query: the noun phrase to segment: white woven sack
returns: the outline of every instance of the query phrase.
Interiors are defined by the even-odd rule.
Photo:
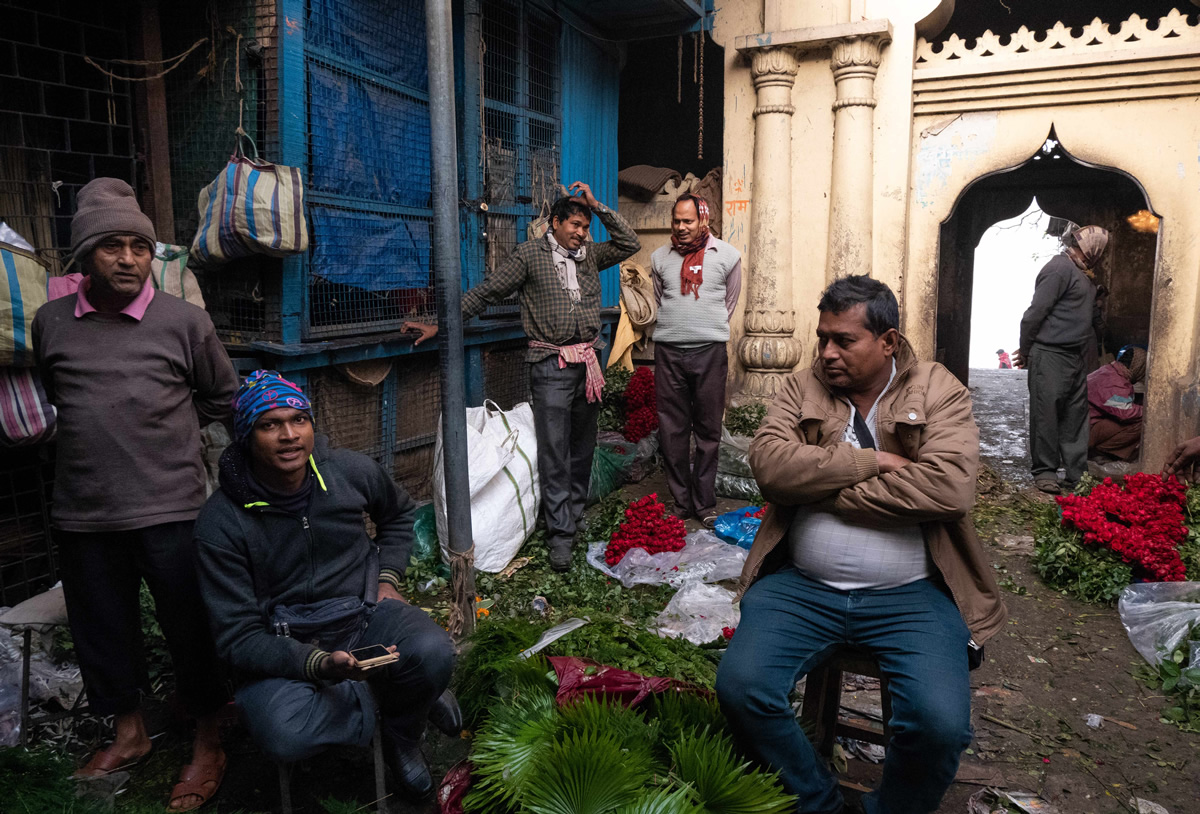
[[[528,403],[517,404],[511,411],[503,411],[489,399],[482,408],[467,408],[466,415],[472,526],[475,549],[475,568],[492,573],[502,571],[515,556],[535,527],[540,507],[540,485],[537,472],[537,452],[532,409]],[[442,432],[439,424],[434,457],[433,489],[436,526],[443,559],[450,562],[450,555],[443,462]]]

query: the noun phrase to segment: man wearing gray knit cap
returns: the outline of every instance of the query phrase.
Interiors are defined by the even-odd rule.
[[[206,803],[218,788],[226,765],[217,728],[217,713],[227,700],[194,571],[192,525],[205,499],[206,478],[201,455],[200,427],[214,421],[229,422],[237,376],[205,310],[154,289],[149,282],[156,232],[126,181],[99,177],[80,189],[72,225],[72,254],[86,276],[75,295],[52,300],[38,311],[32,327],[38,368],[59,418],[52,519],[70,624],[93,713],[115,716],[115,740],[78,771],[79,776],[102,776],[143,759],[152,747],[139,706],[149,681],[141,648],[140,587],[144,579],[154,597],[155,612],[172,656],[178,698],[197,723],[193,754],[172,793],[170,810],[187,811]]]

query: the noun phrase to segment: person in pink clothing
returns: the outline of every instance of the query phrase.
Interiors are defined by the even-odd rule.
[[[1002,348],[996,352],[998,357],[999,369],[1012,369],[1013,367],[1009,354]]]
[[[1094,371],[1087,378],[1089,410],[1089,457],[1104,455],[1123,461],[1134,460],[1140,447],[1143,413],[1143,405],[1136,403],[1134,386],[1144,378],[1146,367],[1146,351],[1140,347],[1127,346],[1120,351],[1117,360]]]

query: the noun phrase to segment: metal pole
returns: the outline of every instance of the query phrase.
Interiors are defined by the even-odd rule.
[[[457,160],[453,63],[453,27],[450,0],[426,0],[426,25],[431,145],[433,213],[433,264],[441,346],[440,361],[444,474],[450,551],[460,555],[472,549],[472,537],[465,413],[465,357],[461,309],[462,283],[459,240]],[[461,615],[464,634],[472,632],[475,622],[473,565],[457,556],[453,564],[454,601]]]

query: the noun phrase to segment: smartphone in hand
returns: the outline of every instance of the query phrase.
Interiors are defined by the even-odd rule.
[[[371,645],[349,651],[350,655],[355,659],[360,669],[370,669],[399,660],[398,654],[381,645]]]

